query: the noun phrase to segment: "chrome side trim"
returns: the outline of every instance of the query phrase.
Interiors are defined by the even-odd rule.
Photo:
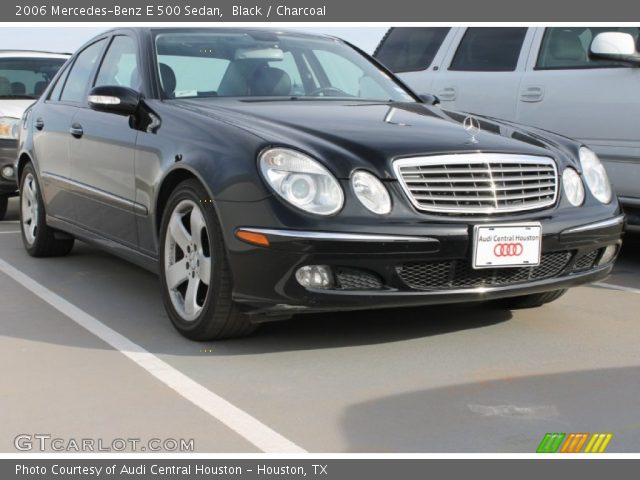
[[[90,186],[80,182],[48,172],[41,173],[42,179],[59,184],[62,188],[78,195],[83,195],[101,203],[124,210],[132,210],[137,215],[144,216],[148,216],[148,209],[143,205]]]
[[[309,231],[285,230],[256,228],[237,228],[239,230],[271,236],[291,238],[310,239],[314,240],[335,241],[366,242],[416,242],[425,243],[438,242],[438,240],[430,237],[370,234],[345,233],[335,232]]]
[[[576,233],[604,228],[620,225],[624,223],[625,219],[625,215],[619,215],[619,216],[605,220],[600,221],[572,228],[565,230],[561,233],[562,235]]]

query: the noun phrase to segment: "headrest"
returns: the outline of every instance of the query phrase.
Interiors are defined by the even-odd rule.
[[[170,98],[174,98],[175,91],[177,84],[176,76],[172,68],[166,64],[160,62],[159,66],[160,70],[160,74],[162,86],[164,93]]]
[[[286,96],[290,94],[291,90],[291,80],[289,75],[283,70],[265,65],[257,69],[249,79],[249,94],[255,96]]]
[[[575,61],[582,61],[586,60],[586,53],[579,36],[579,32],[575,30],[557,30],[555,33],[550,46],[550,53],[554,60]]]

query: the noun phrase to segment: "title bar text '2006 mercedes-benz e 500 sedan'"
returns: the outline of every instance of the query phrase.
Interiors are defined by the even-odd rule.
[[[341,40],[304,34],[244,29],[143,28],[112,30],[94,38],[75,54],[23,119],[18,162],[22,235],[25,247],[32,256],[64,255],[71,250],[75,238],[94,243],[160,274],[165,309],[176,328],[187,337],[200,340],[246,335],[259,322],[290,317],[297,313],[479,301],[501,301],[506,308],[538,306],[558,298],[567,288],[607,277],[619,249],[624,219],[600,161],[588,147],[554,134],[482,117],[470,117],[435,107],[433,97],[416,95],[373,59]]]

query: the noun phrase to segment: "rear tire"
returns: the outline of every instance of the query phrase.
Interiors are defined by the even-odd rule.
[[[497,301],[501,306],[512,310],[519,309],[535,308],[554,301],[558,299],[566,293],[568,289],[561,289],[547,292],[502,299]]]
[[[55,230],[47,226],[45,208],[34,167],[29,164],[24,167],[21,178],[19,203],[21,234],[24,247],[29,254],[34,257],[52,257],[66,255],[73,249],[74,239],[66,234]]]
[[[2,219],[3,221],[6,214],[8,205],[8,196],[2,195],[0,195],[0,222]]]
[[[198,181],[191,179],[180,183],[172,193],[164,210],[160,232],[160,276],[164,306],[174,326],[183,336],[196,341],[203,341],[247,336],[258,327],[251,322],[248,316],[240,312],[232,300],[232,279],[220,225],[213,205],[206,191]]]

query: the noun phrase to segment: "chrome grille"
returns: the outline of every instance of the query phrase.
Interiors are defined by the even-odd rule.
[[[546,157],[500,154],[458,154],[400,159],[394,162],[394,169],[402,187],[414,206],[419,210],[443,213],[474,214],[485,214],[522,211],[543,208],[553,205],[556,201],[558,186],[558,177],[556,165],[553,159]]]

